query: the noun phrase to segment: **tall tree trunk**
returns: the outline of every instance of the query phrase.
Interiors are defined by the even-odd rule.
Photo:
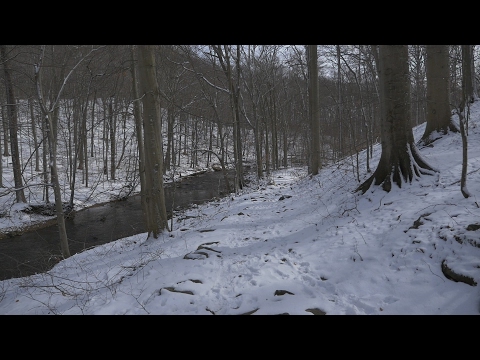
[[[2,188],[4,187],[3,182],[3,157],[0,151],[0,188]],[[0,137],[0,150],[1,148],[1,139]]]
[[[26,203],[26,199],[24,194],[19,150],[18,143],[18,127],[16,99],[15,99],[13,83],[11,77],[10,62],[7,57],[6,45],[0,45],[1,58],[2,60],[4,71],[7,106],[7,116],[9,121],[10,143],[11,147],[12,163],[16,197],[16,202],[20,203],[21,202]]]
[[[226,153],[227,151],[225,141],[225,136],[224,132],[223,125],[218,116],[218,113],[216,113],[218,122],[217,130],[218,132],[218,137],[217,137],[220,141],[220,149],[221,153],[219,159],[221,165],[225,183],[226,185],[227,192],[230,193],[231,189],[230,182],[227,175],[226,164]]]
[[[155,58],[152,45],[138,45],[139,54],[138,61],[138,67],[139,81],[143,106],[144,135],[145,147],[145,168],[145,201],[147,208],[147,231],[150,237],[157,238],[161,231],[168,228],[168,224],[163,184],[163,151],[162,142],[160,105],[159,92],[155,70]]]
[[[8,136],[9,138],[9,127],[8,116],[5,115],[5,107],[3,104],[1,107],[2,120],[3,132],[4,141],[3,144],[3,156],[7,157],[10,156],[9,146]]]
[[[320,140],[319,117],[318,79],[318,68],[317,45],[307,45],[308,49],[308,67],[309,81],[308,85],[309,89],[309,112],[311,131],[311,150],[310,173],[313,175],[317,175],[321,167],[320,158]]]
[[[472,70],[473,66],[472,67],[473,58],[472,49],[472,45],[461,45],[462,57],[462,87],[465,101],[471,103],[475,101],[473,90],[473,84],[474,78]]]
[[[51,178],[54,192],[55,202],[55,207],[57,218],[57,222],[59,230],[61,248],[63,257],[66,258],[70,257],[70,254],[65,222],[61,192],[57,169],[55,140],[53,135],[53,131],[51,130],[53,126],[52,122],[51,113],[49,112],[45,118],[46,124],[46,128],[50,152],[49,161],[51,173]]]
[[[173,105],[169,105],[167,109],[167,144],[166,148],[164,172],[165,173],[171,169],[171,165],[175,160],[172,161],[172,159],[175,159],[174,148],[174,110]]]
[[[466,121],[464,111],[464,107],[466,103],[467,109],[469,106],[468,102],[464,102],[462,102],[459,113],[459,117],[460,129],[462,140],[462,170],[461,175],[460,188],[462,195],[466,198],[470,197],[471,195],[467,188],[466,183],[467,178],[468,156],[468,141],[466,132],[465,127],[466,129]]]
[[[95,107],[97,100],[96,94],[96,90],[95,90],[92,102],[91,119],[91,136],[90,153],[90,157],[94,157],[94,144],[95,124]]]
[[[108,154],[109,144],[108,140],[109,136],[108,125],[109,124],[108,117],[108,105],[105,99],[102,99],[103,111],[104,116],[103,119],[103,140],[102,145],[103,145],[102,149],[103,157],[103,174],[107,176],[107,181],[109,176],[108,169]]]
[[[424,133],[418,144],[428,145],[437,140],[440,134],[445,134],[449,131],[459,131],[451,119],[450,100],[450,77],[449,54],[449,45],[426,45],[426,71],[427,85],[426,110],[427,122]]]
[[[278,118],[276,106],[275,85],[273,84],[271,93],[272,113],[271,119],[272,123],[272,161],[273,167],[274,169],[278,169],[279,165],[278,160],[278,135],[277,124]]]
[[[46,125],[46,121],[42,121],[42,145],[43,143],[42,150],[42,156],[43,172],[44,192],[44,200],[47,204],[50,203],[49,188],[49,171],[48,173],[49,167],[47,158],[49,150],[50,152],[48,145],[48,137]],[[45,113],[43,116],[45,117]]]
[[[408,59],[408,45],[380,45],[379,56],[380,101],[385,104],[382,108],[381,129],[381,136],[382,154],[376,170],[365,182],[358,187],[357,191],[364,193],[369,190],[372,184],[382,186],[383,190],[389,192],[392,187],[392,181],[400,187],[404,183],[411,182],[414,178],[423,175],[433,175],[435,171],[420,155],[414,141],[411,123],[409,66]]]
[[[74,199],[76,182],[77,166],[76,166],[79,153],[79,149],[80,145],[83,141],[79,135],[81,123],[80,119],[81,113],[80,104],[74,104],[74,116],[73,120],[74,134],[74,141],[73,158],[70,162],[71,175],[70,188],[70,197],[69,206],[72,211],[74,204]],[[70,153],[72,153],[72,149],[70,146]]]
[[[110,140],[110,175],[112,181],[116,179],[116,142],[116,114],[114,114],[113,105],[113,99],[110,99],[109,104],[109,116],[108,118],[109,122]],[[116,110],[116,105],[115,108]]]
[[[209,151],[207,155],[207,162],[206,166],[209,167],[212,158],[213,146],[213,139],[214,125],[213,121],[210,121],[209,124],[209,137],[208,142],[209,146],[208,147]],[[173,141],[172,142],[173,144]]]
[[[39,166],[40,162],[39,157],[39,149],[40,145],[38,142],[37,130],[36,125],[36,118],[33,105],[33,100],[29,98],[28,101],[30,111],[31,121],[31,126],[33,139],[34,143],[35,153],[35,171],[39,172],[40,170]]]
[[[241,76],[240,55],[240,45],[236,45],[236,83],[234,92],[234,98],[235,118],[237,131],[236,135],[237,149],[237,164],[236,169],[238,181],[238,187],[241,191],[245,185],[244,180],[243,155],[243,151],[241,131],[240,120],[240,80]]]
[[[268,122],[269,121],[265,120],[265,166],[265,170],[268,178],[271,174],[271,154],[269,141]]]
[[[62,199],[60,189],[60,185],[58,177],[56,157],[57,148],[56,145],[56,132],[54,132],[55,124],[56,120],[52,118],[59,113],[54,110],[59,108],[56,102],[50,104],[50,109],[47,109],[44,100],[42,89],[41,73],[43,58],[45,50],[45,46],[42,46],[41,56],[38,62],[35,66],[35,80],[39,102],[44,117],[45,129],[48,141],[49,157],[49,161],[48,163],[50,167],[52,184],[55,198],[55,206],[57,218],[57,223],[59,230],[60,243],[63,257],[66,258],[70,257],[69,245],[66,230]],[[61,88],[60,90],[57,99],[60,97]]]
[[[340,158],[344,157],[344,140],[343,131],[344,125],[343,127],[342,104],[342,83],[341,62],[341,58],[340,45],[336,45],[337,63],[337,89],[338,93],[337,110],[337,120],[339,128],[338,135],[339,133],[339,148]]]
[[[475,65],[474,57],[474,53],[475,45],[472,45],[471,51],[472,53],[471,69],[472,77],[472,88],[474,102],[479,100],[478,89],[476,78]]]
[[[145,157],[144,153],[143,132],[141,105],[138,94],[137,74],[135,62],[136,62],[135,56],[135,52],[133,44],[130,49],[131,53],[131,65],[130,69],[132,76],[133,102],[133,111],[135,123],[135,130],[137,141],[137,146],[139,154],[139,173],[141,189],[141,202],[143,213],[146,219],[146,210],[145,191],[146,187],[145,178]]]
[[[217,56],[222,68],[228,83],[230,103],[231,107],[233,122],[233,137],[234,157],[236,173],[235,190],[236,192],[242,189],[244,185],[242,149],[240,125],[240,117],[239,100],[240,90],[239,86],[240,78],[240,46],[237,44],[236,51],[236,81],[234,81],[234,77],[231,60],[231,51],[227,45],[211,45]]]
[[[472,73],[471,72],[471,55],[470,51],[471,47],[470,45],[462,45],[462,99],[460,104],[458,113],[459,117],[460,128],[462,139],[462,168],[460,186],[461,192],[464,197],[467,198],[471,196],[466,186],[468,162],[468,123],[470,103],[474,102],[472,81],[471,80]],[[465,107],[467,111],[465,115]]]
[[[116,164],[115,169],[119,169],[121,165],[124,158],[127,145],[129,141],[128,142],[127,129],[127,114],[129,106],[127,103],[122,113],[122,118],[121,122],[122,132],[122,149],[120,153],[120,156],[116,156]],[[116,126],[117,130],[118,128],[118,123]],[[118,144],[118,139],[117,142]]]
[[[84,170],[85,162],[84,156],[85,152],[84,148],[87,146],[87,139],[86,126],[88,107],[88,92],[84,104],[81,108],[81,118],[79,126],[79,134],[78,157],[78,163],[77,170]]]

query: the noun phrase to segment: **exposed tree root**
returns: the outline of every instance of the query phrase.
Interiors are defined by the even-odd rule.
[[[452,121],[450,121],[450,122],[445,129],[439,129],[435,132],[439,135],[437,137],[433,137],[432,135],[435,131],[434,132],[430,132],[429,134],[424,134],[421,139],[417,142],[417,146],[421,147],[430,146],[436,141],[442,138],[443,136],[448,134],[449,132],[458,133],[460,132],[460,130],[456,123]]]
[[[403,183],[411,183],[413,179],[426,175],[433,175],[439,171],[428,164],[422,157],[415,146],[408,144],[406,153],[398,154],[389,160],[382,156],[378,166],[374,173],[362,184],[355,190],[363,194],[369,190],[372,184],[377,186],[380,185],[385,192],[390,192],[392,188],[392,183],[394,183],[401,188]]]

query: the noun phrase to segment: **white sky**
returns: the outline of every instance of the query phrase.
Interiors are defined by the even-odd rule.
[[[471,109],[467,188],[473,197],[466,199],[461,195],[459,182],[462,160],[462,143],[460,134],[450,134],[435,142],[433,147],[420,150],[429,163],[440,170],[439,176],[426,176],[387,194],[378,187],[364,195],[352,192],[358,185],[352,168],[356,158],[323,169],[317,177],[307,177],[305,168],[293,168],[275,172],[271,183],[247,189],[243,193],[191,209],[175,219],[173,232],[164,234],[155,240],[141,234],[106,244],[73,256],[61,262],[47,273],[0,282],[0,314],[152,314],[197,315],[274,314],[309,315],[323,312],[328,315],[447,314],[479,315],[480,311],[480,287],[449,280],[442,274],[441,266],[443,259],[451,269],[480,283],[480,231],[467,231],[468,224],[480,224],[479,192],[480,188],[480,105],[477,101]],[[0,224],[3,229],[17,222],[34,222],[35,218],[16,217],[12,214],[8,224],[2,218]],[[375,170],[381,152],[380,145],[376,145],[371,165]],[[366,180],[365,153],[361,153],[361,178]],[[424,133],[424,124],[414,129],[416,140]],[[415,229],[414,223],[420,218],[422,224]]]

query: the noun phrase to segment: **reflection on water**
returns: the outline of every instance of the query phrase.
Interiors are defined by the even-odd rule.
[[[74,218],[66,220],[67,237],[69,241],[71,255],[91,247],[146,231],[140,201],[140,196],[136,195],[122,201],[117,201],[83,210],[76,213]],[[0,240],[0,280],[30,275],[48,270],[61,258],[61,252],[57,225],[28,232],[16,237]],[[165,188],[165,193],[167,212],[171,213],[172,203],[175,209],[184,208],[193,204],[199,204],[224,195],[226,190],[222,174],[218,172],[210,172],[187,178],[175,185],[169,183]]]

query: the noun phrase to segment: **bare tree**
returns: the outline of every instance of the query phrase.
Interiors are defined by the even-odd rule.
[[[3,156],[7,156],[6,157],[10,156],[8,136],[9,131],[8,130],[9,125],[8,122],[8,118],[5,114],[5,107],[3,104],[1,107],[2,124],[3,130],[3,136],[4,140],[3,145]]]
[[[307,45],[308,68],[309,84],[308,82],[309,90],[309,111],[311,131],[311,149],[310,172],[313,175],[317,175],[321,167],[320,158],[320,142],[319,109],[318,84],[318,62],[317,45]]]
[[[381,126],[381,136],[382,154],[376,170],[367,180],[358,187],[357,191],[364,193],[369,190],[372,184],[382,186],[383,190],[389,192],[392,187],[392,180],[399,188],[404,183],[410,182],[416,177],[435,174],[436,170],[422,158],[415,144],[411,124],[408,49],[407,45],[379,45],[379,52],[380,101],[384,103],[382,107]]]
[[[212,48],[216,55],[228,82],[228,86],[232,112],[233,124],[233,134],[234,154],[236,174],[235,189],[237,191],[242,189],[244,185],[243,167],[241,134],[240,127],[240,109],[239,105],[240,93],[240,46],[236,45],[236,54],[234,57],[232,47],[228,45],[211,45]]]
[[[49,161],[48,161],[51,172],[51,178],[55,200],[55,207],[61,247],[63,257],[67,259],[70,255],[69,245],[66,231],[63,204],[57,166],[57,124],[59,104],[62,94],[69,79],[75,70],[89,55],[100,48],[98,47],[92,47],[85,56],[81,56],[74,66],[69,71],[65,77],[61,76],[60,85],[56,90],[54,95],[52,91],[53,98],[48,104],[43,94],[42,73],[46,46],[42,45],[39,57],[37,62],[34,66],[35,81],[39,103],[44,119],[45,129],[48,141]],[[62,64],[62,75],[66,68],[66,64]]]
[[[10,140],[14,180],[16,197],[16,201],[26,203],[26,199],[24,194],[20,159],[18,143],[18,131],[17,108],[13,84],[11,77],[10,61],[7,56],[7,45],[0,45],[1,58],[3,64],[5,80],[5,84],[7,103],[7,114],[9,125]]]
[[[3,184],[3,157],[1,153],[0,154],[0,188],[4,187]],[[0,139],[0,150],[1,148],[1,137]]]
[[[473,93],[472,74],[472,60],[471,45],[462,45],[462,99],[458,111],[461,135],[462,137],[462,168],[460,186],[462,195],[466,198],[470,197],[471,195],[467,188],[466,183],[468,160],[468,126],[470,103],[475,102],[475,97]],[[465,108],[467,109],[465,114]]]
[[[258,61],[255,54],[257,49],[256,45],[247,45],[247,50],[243,46],[245,63],[242,79],[246,94],[247,94],[250,105],[250,110],[247,114],[245,107],[245,99],[243,102],[244,105],[242,111],[243,115],[254,132],[254,139],[256,159],[256,166],[257,178],[259,179],[263,178],[263,165],[261,144],[260,137],[260,123],[258,111],[260,105],[261,91],[260,93],[259,79],[262,72],[258,70]],[[264,49],[261,47],[259,51],[261,56],[264,50]]]
[[[53,121],[53,114],[54,110],[58,105],[59,96],[58,95],[57,100],[48,107],[43,95],[42,84],[42,73],[41,73],[45,51],[45,46],[42,45],[40,57],[37,64],[35,64],[35,77],[39,102],[44,118],[49,150],[49,163],[51,172],[51,176],[55,199],[55,205],[61,248],[63,257],[66,258],[70,257],[70,253],[65,223],[60,185],[58,177],[56,145],[56,136],[53,130],[54,126]]]
[[[145,193],[142,189],[146,189],[145,176],[145,159],[143,139],[143,130],[141,108],[141,102],[138,96],[138,90],[136,69],[137,67],[135,63],[136,62],[134,45],[130,46],[131,58],[131,65],[130,69],[132,76],[133,104],[133,112],[135,124],[135,131],[137,140],[137,144],[139,164],[139,172],[141,191],[141,203],[144,215],[146,217],[146,210]]]
[[[450,86],[449,45],[426,45],[426,52],[427,101],[426,110],[427,122],[424,133],[419,143],[423,145],[428,145],[435,141],[441,134],[445,134],[449,131],[458,131],[456,125],[452,122],[450,106]]]
[[[137,45],[138,51],[137,70],[139,77],[140,96],[143,104],[143,121],[145,152],[144,150],[145,162],[145,189],[142,189],[144,195],[146,208],[146,227],[149,237],[157,238],[161,231],[168,228],[168,221],[167,217],[163,184],[163,157],[162,134],[159,91],[157,82],[154,51],[153,45]]]
[[[425,84],[426,72],[426,45],[409,45],[410,68],[410,72],[412,76],[412,85],[411,89],[412,101],[412,126],[416,126],[423,122],[424,122],[426,109],[425,108],[425,104],[426,88]]]
[[[462,96],[465,101],[471,103],[475,102],[475,95],[479,96],[473,92],[474,87],[473,83],[475,80],[473,69],[473,56],[472,45],[461,45],[462,59]]]
[[[38,141],[37,134],[36,116],[33,105],[34,101],[33,99],[29,98],[28,100],[29,110],[30,108],[31,126],[34,145],[35,159],[35,171],[39,172],[40,170],[39,166],[40,164],[40,158],[39,149],[40,145]]]
[[[208,154],[212,154],[217,157],[221,167],[228,194],[231,192],[230,182],[227,175],[226,163],[227,157],[226,133],[223,120],[220,112],[221,108],[220,94],[227,93],[228,95],[228,89],[222,88],[214,84],[211,80],[206,78],[202,71],[205,70],[205,63],[200,60],[191,47],[187,46],[182,46],[181,49],[185,55],[191,67],[190,69],[184,68],[193,73],[199,85],[199,91],[211,109],[213,120],[217,127],[217,145],[220,149],[220,154],[209,149],[203,151]],[[211,65],[213,71],[215,72],[218,63],[214,57],[209,57],[214,60]],[[184,112],[180,112],[180,120],[184,117]],[[178,125],[182,126],[182,120]],[[180,153],[180,147],[176,150]]]

